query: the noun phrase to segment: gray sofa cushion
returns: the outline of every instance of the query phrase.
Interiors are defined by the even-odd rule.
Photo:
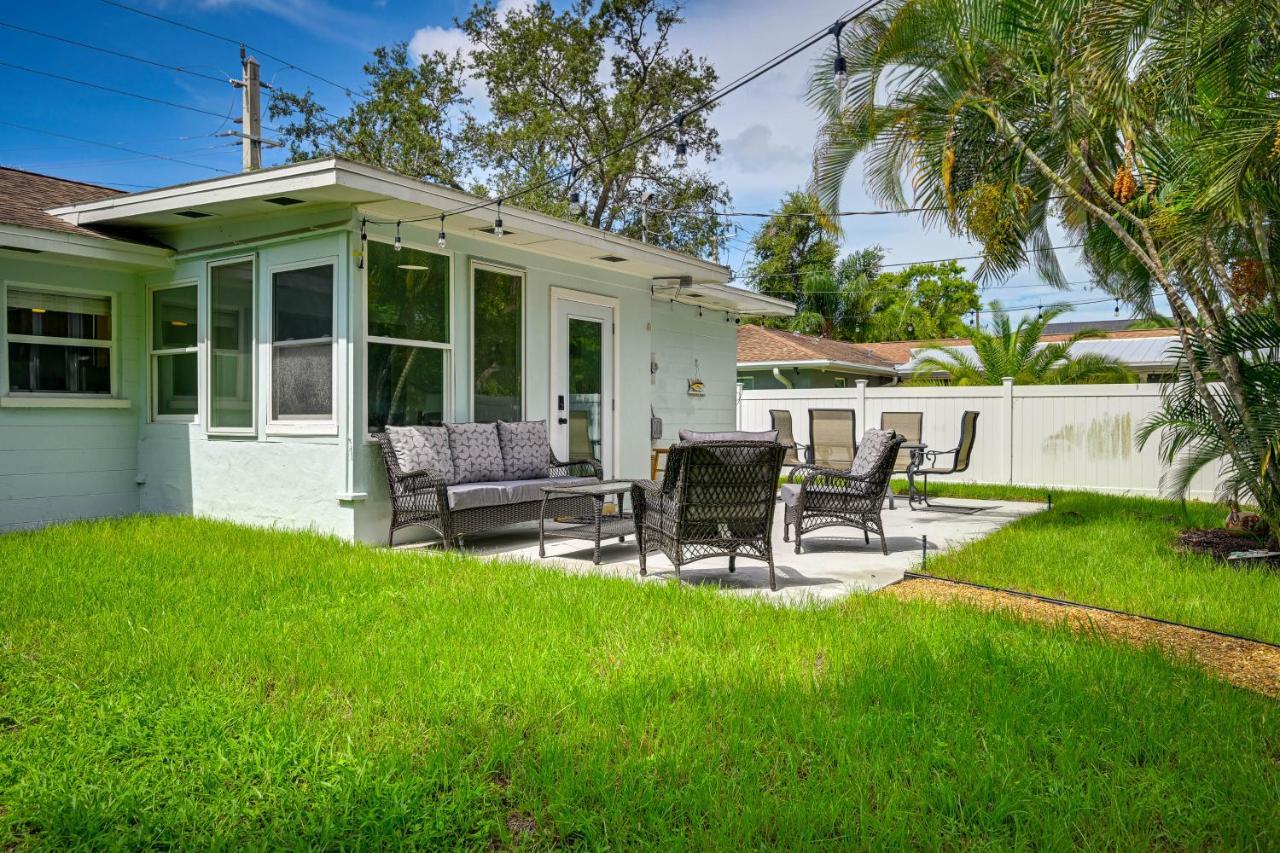
[[[551,453],[548,437],[546,420],[514,422],[498,422],[497,426],[503,466],[503,477],[507,480],[521,480],[548,477]]]
[[[457,484],[446,488],[451,510],[462,510],[542,500],[543,496],[542,487],[546,485],[580,485],[598,482],[594,477],[562,477],[517,480],[504,480],[480,483]]]
[[[746,431],[701,432],[682,428],[678,433],[680,441],[759,441],[776,442],[778,435],[777,430],[760,431],[756,432]]]
[[[454,481],[454,467],[447,429],[442,426],[387,426],[386,431],[401,470],[406,473],[424,471],[440,475],[448,483]]]
[[[453,460],[454,482],[459,484],[492,482],[504,479],[502,458],[496,423],[452,423],[446,425]]]

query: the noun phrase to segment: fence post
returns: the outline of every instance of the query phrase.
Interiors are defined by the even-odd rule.
[[[1003,465],[1004,482],[1010,484],[1014,483],[1014,462],[1013,411],[1014,377],[1002,377],[1003,403],[1001,408]]]
[[[868,383],[866,379],[855,379],[856,391],[856,402],[857,424],[856,429],[866,430],[869,426],[866,415],[866,389]]]

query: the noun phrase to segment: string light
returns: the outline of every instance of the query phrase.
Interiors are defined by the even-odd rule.
[[[1115,303],[1114,316],[1118,318],[1120,315],[1120,304],[1118,298]]]
[[[578,174],[576,169],[571,173],[570,180],[570,186],[571,190],[569,197],[568,211],[570,216],[575,218],[581,216],[584,210],[580,192],[576,186],[576,182]]]
[[[437,240],[437,246],[442,250],[446,248],[447,244],[445,228],[445,216],[442,214],[440,218],[440,229]]]
[[[841,39],[842,31],[846,23],[842,18],[832,25],[830,32],[834,36],[836,52],[833,66],[834,82],[839,103],[843,102],[844,93],[848,83],[847,64],[842,51]]]
[[[675,156],[673,165],[677,168],[685,168],[687,165],[687,152],[688,148],[684,128],[684,122],[685,116],[682,114],[677,117],[676,123],[677,131],[677,140],[675,146]]]
[[[496,207],[496,216],[492,230],[493,236],[499,238],[503,237],[505,232],[503,226],[503,221],[501,217],[501,200],[498,200]]]
[[[401,222],[397,220],[394,241],[394,250],[398,252],[402,250],[401,227]]]
[[[360,249],[358,253],[358,259],[357,268],[362,270],[364,267],[368,239],[366,227],[367,223],[367,219],[362,218],[361,222],[360,237]]]

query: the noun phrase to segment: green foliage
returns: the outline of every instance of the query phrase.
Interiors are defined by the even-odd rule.
[[[1000,385],[1005,377],[1013,377],[1016,384],[1079,384],[1136,382],[1136,377],[1122,362],[1094,353],[1074,354],[1071,348],[1081,340],[1103,336],[1102,332],[1091,330],[1079,331],[1064,342],[1041,343],[1045,327],[1055,319],[1071,310],[1066,306],[1049,306],[1037,317],[1023,316],[1015,326],[998,302],[992,302],[991,331],[971,327],[969,335],[974,351],[973,357],[962,351],[939,348],[926,349],[917,362],[911,380],[913,384],[934,384],[939,373],[947,373],[951,385]]]
[[[767,220],[756,232],[751,243],[754,260],[748,279],[757,291],[801,305],[807,277],[814,276],[834,277],[835,263],[838,254],[837,231],[834,225],[823,213],[817,198],[808,193],[793,190],[784,196],[776,214]]]
[[[968,336],[969,330],[964,316],[982,307],[977,285],[965,276],[965,269],[954,261],[940,263],[915,264],[896,272],[882,272],[872,284],[874,304],[867,322],[854,340],[871,342],[914,339],[925,340]]]
[[[575,169],[588,225],[638,238],[642,235],[640,195],[652,191],[649,242],[701,255],[728,227],[705,211],[729,203],[727,188],[696,168],[675,169],[669,155],[676,131],[657,136],[614,156],[604,155],[697,104],[714,90],[718,74],[705,60],[671,46],[682,20],[678,5],[667,0],[612,0],[601,5],[582,0],[561,12],[545,1],[500,11],[492,1],[476,5],[459,24],[473,48],[469,60],[437,52],[421,58],[409,56],[405,44],[379,49],[366,69],[368,97],[337,118],[325,112],[315,95],[281,92],[272,97],[271,116],[281,126],[295,159],[335,154],[432,180],[461,184],[480,194],[503,195]],[[691,113],[683,123],[691,161],[710,161],[720,153],[717,130],[709,123],[709,109]],[[514,203],[557,216],[568,216],[568,181],[558,181],[536,192],[522,195]],[[460,93],[464,75],[484,83],[488,108],[477,112]]]
[[[830,607],[787,607],[679,584],[575,576],[519,562],[492,562],[455,553],[408,553],[346,545],[327,538],[183,518],[134,518],[0,536],[0,845],[9,848],[585,848],[741,849],[852,846],[882,848],[1275,847],[1278,719],[1272,703],[1158,653],[976,610],[860,595]],[[1147,582],[1149,544],[1127,540],[1145,560],[1134,573],[1102,537],[1070,534],[1070,515],[1015,524],[1017,536],[1060,530],[1046,545],[1071,544],[1136,589]],[[1241,593],[1262,594],[1258,587],[1185,587],[1237,611]],[[1116,510],[1099,502],[1079,531]],[[1028,552],[1012,551],[1000,565],[1018,566]]]

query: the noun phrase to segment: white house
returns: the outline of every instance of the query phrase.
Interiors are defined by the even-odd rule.
[[[131,194],[0,168],[0,300],[6,319],[0,339],[0,531],[67,519],[138,513],[195,513],[254,523],[309,527],[351,539],[383,541],[388,513],[381,461],[369,434],[385,425],[477,420],[546,419],[557,454],[568,455],[571,439],[600,459],[608,476],[647,476],[651,447],[670,443],[678,428],[731,429],[734,425],[737,315],[789,315],[792,305],[730,286],[723,266],[505,204],[502,233],[495,233],[496,209],[467,194],[343,160],[327,159]],[[650,414],[663,418],[663,438],[650,441]]]

